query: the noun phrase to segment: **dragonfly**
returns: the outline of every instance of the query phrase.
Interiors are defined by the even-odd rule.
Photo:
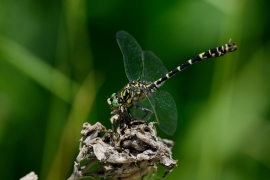
[[[150,51],[143,51],[141,47],[135,39],[128,33],[124,31],[119,31],[116,35],[116,39],[123,55],[124,65],[126,75],[129,81],[127,85],[122,88],[118,93],[113,93],[107,100],[108,104],[112,110],[120,113],[125,124],[135,119],[136,119],[131,113],[131,108],[134,107],[134,112],[140,111],[146,113],[141,119],[148,121],[154,113],[157,122],[159,126],[166,134],[171,135],[175,133],[177,125],[177,120],[178,116],[175,102],[171,95],[166,91],[159,89],[166,81],[181,71],[194,64],[204,59],[219,57],[231,52],[237,51],[237,46],[235,42],[231,42],[231,38],[227,44],[203,52],[188,60],[176,68],[169,72],[158,57]],[[148,107],[144,107],[144,104],[148,104]]]

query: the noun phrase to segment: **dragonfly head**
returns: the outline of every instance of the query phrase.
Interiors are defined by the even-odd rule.
[[[114,93],[113,93],[110,98],[107,99],[107,103],[108,103],[111,109],[118,109],[119,105],[119,101],[118,103],[119,98],[118,94]]]

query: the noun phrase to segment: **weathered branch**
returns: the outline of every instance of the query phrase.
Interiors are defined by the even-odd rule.
[[[106,128],[98,122],[92,126],[88,123],[84,123],[81,133],[83,136],[80,143],[80,151],[76,159],[74,166],[74,171],[68,180],[76,180],[90,177],[95,178],[118,179],[124,180],[127,179],[135,179],[146,176],[150,173],[154,173],[158,170],[156,164],[160,164],[165,167],[164,177],[176,166],[177,160],[173,160],[171,156],[171,149],[174,144],[172,141],[160,138],[156,136],[156,130],[153,122],[146,125],[145,121],[137,120],[129,123],[117,129],[117,133],[115,133],[111,130],[106,130]],[[99,166],[93,170],[92,166],[97,164]]]

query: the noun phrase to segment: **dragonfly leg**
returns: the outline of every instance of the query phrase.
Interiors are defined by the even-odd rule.
[[[131,123],[129,122],[133,120],[131,114],[130,110],[126,108],[125,108],[122,113],[122,120],[124,124],[126,124]]]
[[[151,117],[153,113],[152,111],[146,108],[136,105],[135,104],[135,108],[136,108],[144,112],[145,114],[142,118],[142,120],[145,120],[147,122]]]

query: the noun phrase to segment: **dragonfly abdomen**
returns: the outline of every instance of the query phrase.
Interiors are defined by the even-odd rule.
[[[156,85],[157,89],[158,88],[163,85],[164,82],[179,72],[183,70],[193,64],[204,59],[219,57],[220,57],[226,54],[227,53],[235,51],[237,48],[236,43],[232,42],[231,43],[229,39],[229,42],[226,44],[225,45],[214,48],[199,54],[191,59],[190,59],[184,63],[166,74],[162,77],[153,83]]]

